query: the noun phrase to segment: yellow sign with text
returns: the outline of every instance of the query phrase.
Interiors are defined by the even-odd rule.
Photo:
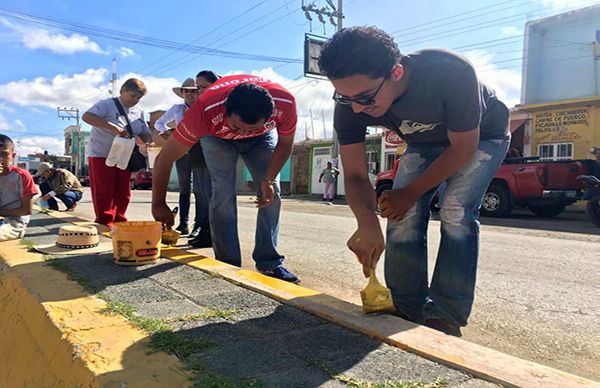
[[[591,129],[590,112],[588,107],[575,107],[566,109],[538,111],[533,113],[533,126],[532,130],[534,143],[543,143],[572,142],[585,136]]]

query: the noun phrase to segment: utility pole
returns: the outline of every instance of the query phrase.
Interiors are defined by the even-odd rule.
[[[312,21],[311,12],[317,15],[319,21],[325,25],[325,21],[323,16],[328,16],[330,24],[337,27],[338,32],[342,30],[343,26],[343,0],[337,0],[337,9],[332,0],[327,0],[328,7],[317,8],[316,4],[313,2],[305,6],[303,0],[302,9],[305,13],[306,18],[310,21]],[[339,157],[339,145],[337,137],[332,132],[332,140],[331,159],[337,161]]]
[[[82,165],[81,160],[81,152],[80,148],[81,144],[81,131],[79,109],[75,108],[57,107],[58,117],[64,120],[76,119],[76,125],[77,129],[76,134],[77,138],[76,142],[77,156],[76,163],[75,167],[77,176],[81,174],[81,169]]]
[[[117,64],[116,59],[117,58],[113,57],[112,64],[112,70],[111,89],[111,95],[113,98],[116,97],[116,66]]]

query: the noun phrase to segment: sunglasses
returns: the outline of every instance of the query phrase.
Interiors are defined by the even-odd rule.
[[[378,88],[369,96],[353,97],[347,97],[340,94],[336,91],[334,92],[333,99],[338,103],[344,105],[350,105],[353,103],[366,106],[375,104],[375,99],[380,90],[387,79],[385,76]]]
[[[183,89],[182,92],[185,93],[191,93],[193,94],[198,93],[198,90],[188,89]]]

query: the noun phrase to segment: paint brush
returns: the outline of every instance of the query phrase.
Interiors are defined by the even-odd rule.
[[[361,290],[361,296],[363,307],[363,312],[367,314],[385,312],[392,312],[396,310],[393,303],[390,289],[383,286],[378,280],[375,273],[375,269],[371,267],[370,271],[369,282],[365,289]]]

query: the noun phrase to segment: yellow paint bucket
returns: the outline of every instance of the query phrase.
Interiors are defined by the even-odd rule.
[[[138,265],[151,264],[155,263],[160,255],[160,248],[162,224],[156,221],[131,221],[129,222],[120,222],[114,223],[111,233],[113,244],[113,254],[114,262],[119,265]]]

